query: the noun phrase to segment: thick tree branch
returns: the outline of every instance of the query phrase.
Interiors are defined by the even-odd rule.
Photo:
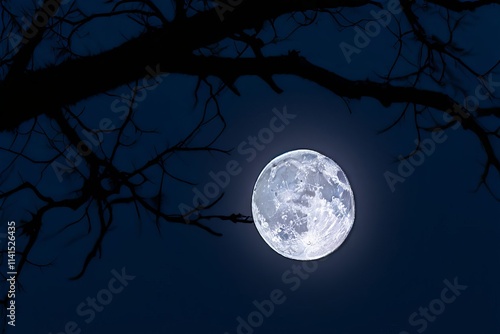
[[[374,2],[366,0],[319,0],[315,1],[299,0],[281,0],[270,3],[263,0],[245,1],[222,22],[214,9],[197,14],[187,19],[175,21],[159,30],[149,32],[130,40],[111,50],[95,55],[67,61],[59,65],[18,76],[12,80],[0,82],[0,109],[7,110],[15,105],[15,112],[9,111],[9,118],[4,118],[0,124],[0,131],[13,130],[23,122],[45,113],[49,110],[58,110],[62,107],[67,106],[142,78],[147,74],[146,67],[161,63],[174,62],[179,58],[191,54],[194,50],[211,45],[242,31],[260,26],[264,21],[277,18],[284,14],[317,9],[378,5]],[[91,81],[92,85],[84,84]]]
[[[294,75],[316,83],[342,97],[354,99],[359,99],[363,97],[373,97],[385,106],[397,103],[413,103],[443,111],[451,110],[457,103],[444,93],[412,87],[398,86],[366,80],[350,80],[309,62],[305,58],[293,55],[262,58],[228,58],[193,56],[184,56],[176,59],[170,56],[167,61],[160,63],[154,70],[161,72],[179,73],[201,77],[216,76],[227,82],[234,82],[239,76],[252,75],[267,79],[274,75]],[[84,66],[76,66],[68,63],[50,70],[34,72],[24,78],[24,99],[19,98],[16,109],[25,110],[30,107],[36,113],[53,109],[55,103],[66,105],[74,103],[98,93],[104,84],[110,90],[114,84],[118,84],[117,80],[111,73],[120,70],[113,66],[106,72]],[[99,84],[87,87],[79,87],[79,81],[90,77]],[[21,90],[21,81],[18,86],[12,93],[5,96],[7,90],[2,90],[3,99],[12,98],[17,90]],[[2,124],[0,129],[5,130],[17,125],[10,121],[10,124]],[[124,71],[121,77],[131,77],[130,72]],[[478,108],[477,114],[491,113]],[[54,98],[52,92],[57,92],[58,98]],[[136,75],[144,75],[143,71],[138,71]],[[126,58],[123,62],[134,62]]]

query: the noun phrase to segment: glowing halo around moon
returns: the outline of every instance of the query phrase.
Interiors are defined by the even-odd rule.
[[[327,256],[339,247],[349,234],[355,219],[355,208],[353,192],[346,176],[342,169],[332,159],[312,150],[301,149],[282,154],[267,164],[260,174],[255,184],[252,196],[252,212],[255,225],[262,238],[276,252],[285,257],[297,260],[314,260]]]

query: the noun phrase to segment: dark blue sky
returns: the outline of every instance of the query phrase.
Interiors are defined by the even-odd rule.
[[[75,227],[60,234],[53,235],[68,219],[70,212],[60,211],[47,216],[41,238],[33,254],[33,261],[46,262],[55,259],[53,265],[42,269],[27,267],[22,281],[24,290],[17,295],[16,329],[8,328],[9,333],[65,333],[78,328],[83,333],[238,333],[239,317],[248,322],[257,309],[254,303],[268,300],[273,291],[280,290],[282,303],[273,305],[273,313],[252,331],[259,334],[276,333],[347,334],[370,333],[495,333],[500,331],[499,250],[499,204],[482,188],[474,192],[485,158],[476,138],[460,130],[447,130],[446,138],[404,182],[391,191],[384,176],[387,171],[398,172],[396,158],[411,151],[416,134],[410,117],[385,134],[376,133],[396,118],[402,106],[386,108],[370,99],[351,102],[351,114],[341,99],[317,85],[295,77],[279,76],[275,80],[285,93],[276,94],[258,78],[241,78],[237,83],[241,98],[227,91],[219,100],[228,126],[216,146],[235,149],[231,155],[199,153],[179,155],[171,166],[172,173],[198,183],[201,190],[210,180],[210,172],[220,172],[230,160],[236,160],[243,171],[232,177],[221,202],[211,210],[214,214],[251,213],[251,191],[259,173],[271,159],[289,150],[306,148],[318,151],[334,159],[347,174],[355,195],[356,219],[349,237],[339,249],[322,261],[310,264],[309,271],[294,272],[294,267],[303,264],[278,255],[266,245],[253,225],[214,221],[208,224],[224,236],[216,237],[192,226],[163,224],[160,236],[151,217],[134,215],[134,208],[124,208],[115,218],[112,230],[104,239],[102,259],[93,261],[84,277],[73,282],[67,279],[79,271],[93,236],[86,235],[86,226]],[[355,33],[351,28],[339,33],[326,18],[294,35],[291,40],[265,50],[271,54],[284,54],[290,49],[297,49],[311,61],[350,78],[374,78],[385,71],[394,54],[391,37],[385,30],[347,64],[338,46],[341,41],[351,41]],[[193,107],[193,90],[197,79],[171,74],[135,108],[141,125],[161,129],[161,135],[144,140],[121,159],[138,161],[154,153],[154,146],[161,147],[188,132],[201,113],[201,105]],[[479,69],[500,59],[498,7],[473,14],[467,30],[462,31],[464,43],[473,51],[467,59]],[[235,148],[269,124],[275,109],[284,110],[296,116],[251,162]],[[88,123],[93,128],[104,116],[119,124],[119,115],[112,111],[113,98],[101,96],[84,102]],[[169,213],[178,213],[178,203],[192,204],[193,187],[169,181],[167,199]],[[113,299],[98,312],[90,311],[87,298],[99,296]],[[430,305],[446,306],[434,319],[412,314]],[[43,184],[48,192],[59,191],[67,186],[53,176]],[[96,49],[117,43],[116,36],[96,42]],[[123,270],[130,276],[128,281],[113,280]],[[26,213],[9,212],[3,219],[16,219]],[[453,283],[468,287],[454,294],[450,287]],[[477,81],[465,81],[466,88],[475,87]],[[434,301],[455,297],[449,304]],[[130,88],[124,87],[114,93],[128,93]],[[498,188],[498,174],[492,183]],[[208,131],[200,139],[211,138]],[[345,11],[355,17],[356,10]],[[110,294],[102,289],[120,291]],[[103,145],[110,145],[105,136]]]

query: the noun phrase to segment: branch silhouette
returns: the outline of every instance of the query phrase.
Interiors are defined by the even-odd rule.
[[[61,228],[60,234],[73,226],[85,226],[91,241],[79,272],[73,275],[72,280],[82,277],[94,259],[99,258],[107,235],[114,225],[116,213],[124,207],[133,208],[137,216],[154,222],[159,231],[163,223],[183,224],[219,236],[213,222],[252,223],[252,218],[238,213],[213,214],[223,195],[209,203],[195,207],[196,218],[187,218],[165,203],[170,195],[166,180],[193,187],[194,182],[175,175],[169,164],[177,154],[230,154],[231,150],[217,147],[216,143],[226,126],[221,107],[221,95],[227,91],[242,96],[237,83],[244,76],[255,76],[277,94],[286,91],[280,77],[295,76],[329,91],[349,104],[352,99],[374,99],[384,107],[397,106],[403,111],[384,131],[392,129],[408,114],[412,118],[419,141],[409,156],[420,150],[420,138],[429,132],[459,124],[462,130],[472,134],[484,150],[485,160],[478,186],[483,186],[498,199],[491,184],[492,175],[500,170],[497,145],[500,138],[500,105],[494,89],[484,79],[495,75],[500,61],[489,64],[474,64],[468,57],[470,53],[457,35],[464,22],[483,8],[498,9],[499,1],[390,0],[401,9],[401,15],[392,15],[386,9],[387,2],[360,0],[253,0],[224,2],[172,0],[169,12],[153,0],[91,2],[95,10],[80,8],[73,2],[46,0],[28,13],[13,1],[0,1],[1,18],[0,35],[0,102],[1,114],[0,131],[10,140],[0,145],[0,150],[7,158],[0,167],[0,203],[4,212],[19,198],[30,198],[27,217],[18,223],[20,234],[25,241],[19,253],[18,279],[26,265],[51,265],[34,263],[30,258],[48,214],[67,207],[76,215]],[[299,30],[309,28],[317,22],[329,21],[335,34],[350,28],[360,28],[366,22],[377,22],[374,12],[392,19],[385,31],[393,41],[393,48],[386,51],[391,63],[385,72],[345,75],[345,64],[320,65],[304,56],[306,50],[273,51],[273,46],[286,42]],[[198,82],[192,99],[203,113],[184,138],[154,147],[155,154],[142,161],[123,163],[123,156],[134,149],[140,149],[141,138],[155,138],[157,131],[140,127],[139,112],[134,108],[139,94],[149,87],[152,79],[160,80],[166,73],[196,77]],[[81,131],[92,132],[85,115],[98,115],[100,110],[82,107],[88,99],[98,96],[121,98],[112,91],[128,86],[132,93],[127,99],[128,108],[119,126],[93,132],[95,138],[106,135],[106,147],[89,148]],[[104,49],[93,49],[83,36],[100,34],[91,25],[96,22],[115,19],[126,20],[134,30],[125,32]],[[469,82],[477,83],[487,93],[488,105],[465,111],[460,102],[474,91]],[[67,191],[58,193],[44,187],[55,163]],[[49,61],[40,57],[36,51],[49,44],[56,55]],[[447,27],[438,33],[425,23],[429,18]],[[78,152],[62,168],[59,161],[67,159],[67,150]],[[43,153],[36,153],[32,146],[39,142],[47,146]],[[202,131],[210,131],[213,135],[200,144]],[[437,115],[447,115],[450,121],[439,121]],[[457,117],[457,111],[466,113],[467,117]],[[30,165],[29,173],[18,167]]]

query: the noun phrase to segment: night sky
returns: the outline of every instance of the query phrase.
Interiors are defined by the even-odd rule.
[[[253,186],[261,170],[273,158],[290,150],[304,148],[317,151],[335,160],[347,175],[355,196],[356,218],[349,236],[339,249],[320,261],[302,262],[284,258],[267,246],[253,225],[214,220],[207,225],[224,235],[219,238],[191,225],[162,223],[159,232],[151,216],[136,217],[134,206],[122,207],[103,243],[103,257],[93,261],[82,279],[70,280],[80,269],[97,230],[88,235],[85,225],[59,230],[72,214],[63,209],[48,215],[41,237],[32,254],[32,260],[52,265],[42,268],[26,267],[16,299],[17,308],[15,329],[8,327],[8,333],[135,333],[139,334],[168,333],[276,333],[347,334],[370,333],[398,334],[417,333],[500,333],[500,298],[499,203],[482,187],[475,191],[486,155],[475,137],[459,128],[445,130],[444,138],[404,182],[396,183],[393,192],[385,179],[386,172],[398,173],[398,156],[411,153],[416,136],[412,117],[406,117],[389,132],[378,133],[400,115],[402,105],[385,107],[373,99],[351,100],[348,108],[342,99],[314,83],[292,76],[274,77],[283,93],[278,95],[257,77],[244,77],[235,82],[241,97],[227,89],[218,100],[227,126],[215,146],[232,150],[230,154],[199,152],[178,153],[171,161],[170,172],[198,185],[194,186],[168,180],[165,204],[169,213],[178,214],[180,202],[191,206],[196,191],[212,181],[210,174],[222,171],[230,160],[236,160],[241,170],[224,189],[224,197],[209,213],[251,215],[251,198]],[[394,56],[393,37],[385,29],[348,63],[338,45],[343,41],[352,42],[355,32],[351,27],[339,32],[327,17],[300,30],[287,41],[263,49],[270,54],[285,54],[293,48],[312,62],[351,78],[375,78],[387,70]],[[158,129],[159,135],[146,136],[122,158],[124,165],[151,157],[157,148],[173,142],[189,132],[202,113],[204,100],[195,105],[193,94],[197,78],[178,74],[170,74],[135,107],[138,121],[144,129]],[[461,32],[464,43],[472,51],[466,60],[481,70],[500,60],[500,7],[491,6],[472,14]],[[137,28],[125,19],[119,29],[109,19],[92,26],[94,37],[81,37],[82,52],[104,50],[122,42],[116,31],[131,33]],[[105,116],[120,125],[119,113],[113,112],[113,96],[100,95],[77,104],[75,110],[85,109],[84,120],[94,129]],[[249,137],[268,127],[272,118],[285,110],[290,116],[283,129],[268,143],[250,153]],[[39,187],[49,193],[65,190],[71,177],[61,184],[53,173]],[[2,224],[8,220],[19,220],[27,214],[14,203],[2,209]],[[57,57],[49,47],[41,46],[37,58],[41,67]],[[198,139],[201,143],[211,139],[222,124],[214,122]],[[88,301],[98,296],[111,299],[109,304],[92,309]],[[365,9],[345,9],[351,17],[369,17]],[[471,91],[479,82],[464,75],[460,80]],[[422,308],[437,308],[439,315],[422,315]],[[499,192],[498,174],[493,174],[491,186]],[[131,93],[126,86],[113,91],[117,95]],[[260,305],[266,307],[264,316],[256,315]],[[2,133],[0,138],[7,143],[10,134]],[[290,21],[283,20],[282,27],[292,26]],[[102,145],[110,145],[106,134]],[[271,306],[266,300],[278,300]],[[500,82],[500,73],[493,76]]]

